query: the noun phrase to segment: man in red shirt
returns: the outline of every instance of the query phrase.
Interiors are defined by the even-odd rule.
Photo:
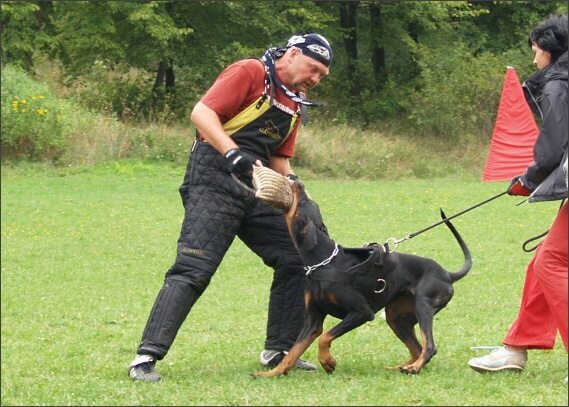
[[[294,343],[304,322],[304,266],[290,237],[282,211],[265,204],[235,181],[251,186],[253,165],[267,166],[283,175],[296,178],[288,160],[293,156],[298,127],[305,116],[306,106],[322,106],[306,99],[306,92],[318,84],[322,77],[328,74],[333,55],[330,43],[318,33],[292,36],[284,48],[269,48],[261,59],[251,58],[235,62],[220,74],[216,81],[194,108],[191,117],[197,132],[180,192],[185,212],[174,265],[168,270],[149,317],[135,358],[129,368],[129,376],[134,380],[156,382],[164,378],[155,369],[156,361],[165,357],[189,311],[204,291],[236,236],[240,239],[274,271],[270,294],[265,349],[260,355],[261,364],[271,367],[279,363]],[[316,365],[300,360],[296,367],[306,370],[316,370]]]

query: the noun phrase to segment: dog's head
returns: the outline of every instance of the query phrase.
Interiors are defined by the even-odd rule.
[[[307,192],[303,183],[297,179],[291,185],[293,198],[293,202],[289,210],[285,215],[290,235],[300,252],[307,252],[313,249],[319,243],[318,239],[320,235],[328,237],[328,231],[323,221],[319,207],[317,203],[313,201]]]

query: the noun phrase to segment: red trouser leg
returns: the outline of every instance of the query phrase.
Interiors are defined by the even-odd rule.
[[[549,232],[543,242],[537,248],[534,257],[529,264],[526,275],[519,313],[503,341],[504,344],[513,346],[526,347],[530,349],[552,349],[559,331],[567,352],[568,320],[568,207],[566,202],[559,212]]]

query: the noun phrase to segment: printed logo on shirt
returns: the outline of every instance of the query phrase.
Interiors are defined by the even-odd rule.
[[[295,115],[295,111],[294,111],[287,106],[275,100],[273,102],[274,106],[278,108],[280,110],[291,115]]]
[[[259,127],[259,132],[271,138],[275,139],[279,139],[281,136],[278,129],[271,120],[269,120],[265,122],[265,126],[260,128]]]

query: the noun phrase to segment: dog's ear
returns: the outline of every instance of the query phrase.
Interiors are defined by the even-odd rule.
[[[309,251],[316,247],[318,243],[318,231],[316,227],[312,221],[308,221],[304,229],[303,244],[303,249]]]

